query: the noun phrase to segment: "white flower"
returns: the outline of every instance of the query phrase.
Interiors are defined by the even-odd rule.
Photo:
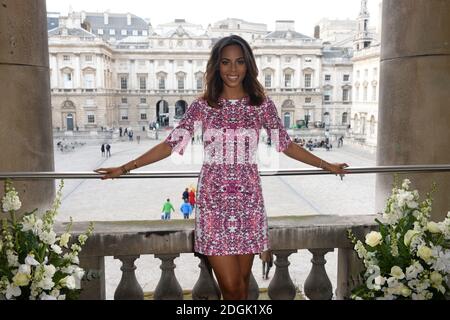
[[[381,233],[375,231],[371,231],[370,233],[366,235],[365,242],[367,244],[372,247],[374,247],[381,243],[382,242],[382,238]]]
[[[380,275],[381,276],[376,277],[374,280],[376,285],[380,286],[380,287],[384,285],[386,281],[386,278]]]
[[[428,247],[424,245],[423,245],[419,247],[417,252],[418,256],[424,260],[424,261],[428,263],[431,259],[432,255],[432,250]]]
[[[62,251],[61,247],[56,244],[52,244],[54,245],[51,245],[51,249],[57,254],[61,254],[62,252]]]
[[[418,274],[419,274],[424,270],[422,266],[419,261],[415,261],[412,265],[406,268],[406,279],[409,280],[417,278]]]
[[[62,234],[60,238],[60,242],[59,245],[63,247],[68,247],[67,245],[70,239],[71,235],[69,233],[65,233],[63,234]]]
[[[405,275],[400,267],[397,266],[393,266],[390,273],[393,277],[399,280],[404,278],[405,276]]]
[[[17,273],[16,273],[12,279],[15,286],[27,286],[29,283],[30,279],[30,275],[26,273],[19,272]]]
[[[401,186],[402,188],[403,189],[408,190],[409,188],[409,186],[411,182],[409,179],[404,179]]]
[[[17,297],[21,295],[21,289],[17,286],[13,284],[8,284],[5,295],[8,300],[12,298],[13,297]]]
[[[57,299],[60,300],[66,300],[66,295],[65,294],[63,295],[59,295]]]
[[[54,275],[56,271],[56,269],[54,265],[43,265],[44,271],[43,273],[45,278],[46,277],[52,278]]]
[[[31,275],[31,268],[30,266],[25,264],[21,264],[18,269],[17,272],[20,273],[25,273],[23,274]]]
[[[3,211],[5,212],[16,211],[20,209],[22,205],[17,192],[14,190],[9,190],[5,195],[2,200],[3,206]]]
[[[67,287],[69,289],[74,289],[76,288],[76,284],[75,279],[73,276],[67,276],[60,280],[59,284],[63,287]]]
[[[32,230],[36,222],[36,217],[34,214],[30,214],[23,217],[22,222],[22,229],[23,231],[27,231]]]
[[[30,254],[29,253],[25,259],[25,262],[26,264],[31,266],[35,266],[39,265],[39,262],[38,261],[34,259],[34,255]]]
[[[78,236],[78,240],[81,245],[84,245],[88,237],[86,236],[88,235],[82,234]]]
[[[13,251],[9,250],[6,251],[7,255],[8,265],[11,267],[17,267],[19,266],[18,257]]]
[[[43,231],[39,236],[40,239],[45,243],[51,245],[55,243],[56,239],[56,233],[52,230],[50,231]]]
[[[46,294],[45,292],[42,292],[40,296],[39,295],[40,300],[57,300],[57,298],[55,296]]]
[[[439,233],[441,232],[440,225],[438,223],[431,221],[427,223],[427,230],[431,232],[432,233]]]
[[[416,236],[420,234],[420,232],[412,229],[407,231],[404,236],[404,242],[405,246],[409,246],[411,242],[412,239]]]

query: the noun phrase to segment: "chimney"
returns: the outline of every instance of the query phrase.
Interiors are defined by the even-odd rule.
[[[127,15],[127,25],[130,26],[131,24],[131,15],[129,12]]]
[[[293,20],[276,20],[275,25],[276,25],[275,28],[276,31],[287,31],[292,30],[290,31],[295,31],[295,21]]]
[[[107,12],[104,12],[104,24],[107,25],[109,24],[109,16]]]
[[[318,25],[316,25],[314,29],[314,38],[316,39],[320,39],[320,26]]]

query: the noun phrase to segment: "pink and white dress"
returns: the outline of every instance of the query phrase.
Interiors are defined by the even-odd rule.
[[[194,131],[194,123],[201,123],[203,134],[204,160],[198,182],[195,224],[195,235],[194,250],[201,254],[214,256],[224,255],[256,254],[269,249],[267,217],[265,211],[261,185],[256,159],[260,130],[265,128],[273,144],[280,153],[287,148],[291,140],[279,118],[274,103],[267,97],[260,106],[250,105],[248,96],[238,100],[219,99],[217,108],[210,107],[204,99],[198,99],[193,102],[178,125],[165,140],[172,148],[172,152],[183,153]]]

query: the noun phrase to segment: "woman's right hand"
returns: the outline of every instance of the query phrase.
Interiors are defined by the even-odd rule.
[[[102,175],[103,175],[101,178],[102,180],[109,179],[117,178],[123,174],[123,171],[121,167],[113,167],[109,168],[100,168],[93,171]]]

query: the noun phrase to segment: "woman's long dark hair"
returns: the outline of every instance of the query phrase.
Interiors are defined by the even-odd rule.
[[[207,64],[206,75],[205,73],[206,85],[203,97],[211,107],[217,107],[218,100],[223,90],[223,81],[220,75],[220,67],[221,55],[224,48],[231,45],[237,45],[241,47],[247,69],[246,75],[243,81],[244,90],[249,97],[250,103],[252,105],[261,105],[266,96],[265,95],[264,89],[257,78],[258,74],[258,71],[253,53],[249,44],[242,38],[236,35],[232,35],[220,39],[214,46]]]

